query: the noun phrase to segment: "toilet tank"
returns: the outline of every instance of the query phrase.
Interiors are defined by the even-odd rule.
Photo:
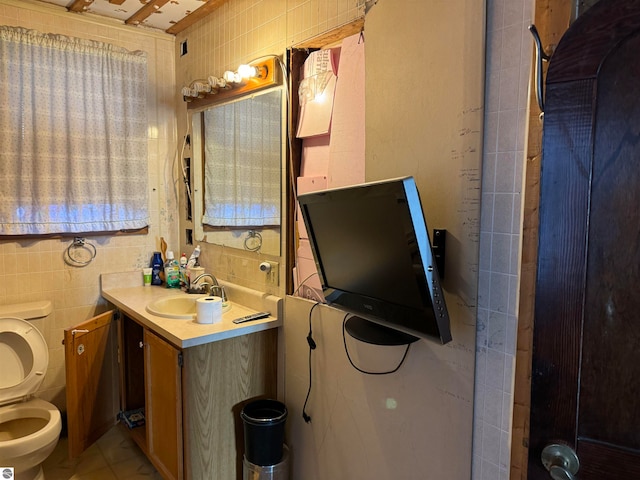
[[[15,304],[0,305],[0,318],[9,317],[16,317],[28,320],[34,320],[48,316],[53,310],[51,301],[47,300],[39,301]]]

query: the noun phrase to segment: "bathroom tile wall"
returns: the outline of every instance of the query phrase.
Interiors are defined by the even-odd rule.
[[[232,2],[225,2],[204,20],[177,35],[176,52],[178,59],[178,83],[187,84],[198,78],[206,78],[210,75],[221,76],[225,70],[236,70],[238,65],[259,57],[270,54],[283,55],[286,48],[316,35],[332,29],[359,17],[363,14],[364,0],[239,0]],[[188,54],[180,58],[179,50],[180,44],[187,40]]]
[[[526,135],[528,112],[529,84],[533,47],[527,27],[531,23],[533,2],[525,0],[488,0],[487,5],[487,39],[484,148],[481,223],[475,396],[473,464],[473,480],[505,480],[509,477],[514,368],[515,363],[522,220],[523,171],[526,157]]]
[[[274,54],[284,57],[286,48],[349,22],[362,16],[364,12],[364,0],[238,0],[231,2],[225,2],[206,18],[178,35],[176,39],[176,67],[178,88],[189,84],[194,80],[211,76],[222,76],[225,70],[236,70],[238,65],[266,55]],[[276,287],[266,284],[266,277],[260,274],[258,266],[265,257],[259,254],[202,243],[201,264],[219,278],[273,294],[284,295],[284,261],[280,261],[280,285]],[[186,130],[187,108],[181,97],[176,90],[178,106],[177,111],[179,131],[179,138],[183,138]],[[193,228],[192,222],[186,221],[181,209],[180,214],[181,232],[188,228]],[[187,45],[187,54],[181,57],[180,48],[184,41]],[[193,247],[183,244],[182,248],[187,250]]]
[[[0,305],[42,300],[51,300],[55,309],[46,322],[39,322],[50,350],[50,365],[39,395],[64,409],[64,358],[62,342],[64,329],[107,309],[105,302],[100,298],[99,277],[101,273],[135,270],[147,265],[153,251],[158,249],[160,236],[164,237],[169,245],[177,245],[176,197],[168,180],[167,167],[174,157],[176,131],[175,104],[174,36],[121,27],[117,24],[89,17],[68,13],[62,8],[35,4],[29,1],[0,0],[0,24],[35,29],[42,32],[61,34],[111,43],[132,50],[143,50],[147,52],[149,81],[148,100],[149,132],[149,187],[151,222],[148,235],[87,237],[87,240],[96,246],[97,256],[88,266],[80,268],[67,266],[62,258],[73,239],[33,239],[3,240],[0,236]]]

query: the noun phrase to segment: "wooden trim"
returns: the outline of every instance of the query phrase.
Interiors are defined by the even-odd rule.
[[[78,13],[86,11],[89,5],[90,5],[95,1],[93,0],[75,0],[68,8],[67,6],[67,10],[71,12],[76,12]]]
[[[295,45],[294,48],[299,49],[317,49],[326,48],[331,45],[340,42],[345,38],[364,31],[365,20],[363,16],[352,21],[342,25],[332,30],[306,40]]]
[[[190,13],[185,17],[166,30],[166,33],[173,34],[175,35],[181,32],[205,17],[210,13],[226,3],[229,0],[208,0],[206,3],[194,11]]]
[[[141,8],[134,14],[125,20],[125,24],[130,25],[137,25],[147,18],[153,14],[166,4],[170,0],[151,0]]]
[[[203,231],[208,232],[239,232],[257,230],[262,231],[271,229],[272,230],[276,230],[281,229],[281,225],[270,225],[238,226],[215,226],[203,223]]]
[[[149,227],[146,226],[138,229],[126,229],[114,231],[86,232],[76,232],[78,233],[69,232],[46,234],[22,235],[0,235],[0,242],[7,240],[20,240],[24,239],[28,240],[51,239],[66,239],[78,237],[116,236],[129,235],[145,235],[149,233]]]
[[[296,87],[300,84],[302,67],[310,52],[303,49],[288,50],[289,76],[289,82],[290,102],[288,114],[288,133],[290,141],[287,146],[286,187],[286,232],[281,232],[286,235],[285,258],[286,265],[285,269],[286,275],[285,293],[292,294],[294,290],[293,276],[292,272],[297,259],[298,237],[296,220],[297,200],[296,193],[297,187],[295,183],[300,175],[302,156],[302,139],[297,138],[295,134],[298,122],[299,112],[299,98]]]

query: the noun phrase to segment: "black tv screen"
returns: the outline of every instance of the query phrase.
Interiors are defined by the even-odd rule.
[[[451,340],[449,317],[417,188],[412,177],[400,178],[302,194],[298,198],[326,301],[330,304],[365,319],[410,335],[446,343]]]

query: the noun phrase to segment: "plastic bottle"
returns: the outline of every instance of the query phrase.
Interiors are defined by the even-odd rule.
[[[200,250],[200,245],[197,245],[194,250],[189,259],[187,263],[187,268],[190,268],[195,266],[198,260],[198,258],[200,254],[201,248]]]
[[[185,286],[188,285],[187,274],[187,260],[186,253],[182,253],[182,254],[179,261],[180,275],[180,283]]]
[[[179,263],[174,257],[173,251],[167,251],[167,259],[164,265],[165,279],[167,288],[180,288],[180,274]]]
[[[150,264],[151,269],[152,267],[152,276],[151,285],[161,285],[162,281],[160,277],[160,273],[163,268],[163,263],[162,259],[161,252],[154,252]]]

